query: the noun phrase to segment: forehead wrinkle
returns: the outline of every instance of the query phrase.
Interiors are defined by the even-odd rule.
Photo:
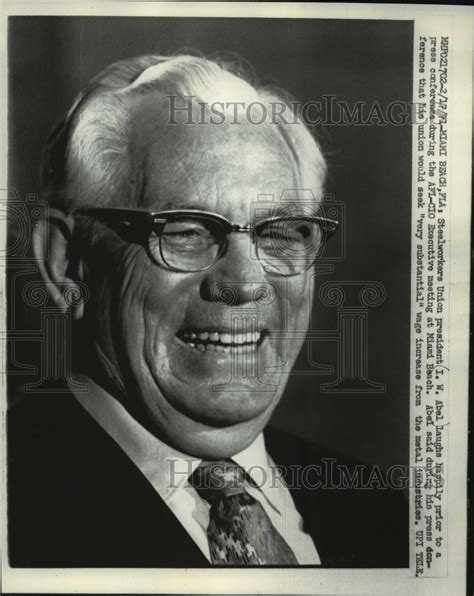
[[[142,138],[146,171],[147,203],[159,201],[159,209],[169,208],[173,209],[194,207],[206,211],[216,211],[218,204],[227,210],[232,204],[245,214],[245,220],[250,214],[249,207],[263,194],[275,194],[275,200],[280,200],[283,190],[295,187],[299,173],[290,151],[281,135],[265,134],[258,134],[256,130],[244,135],[242,130],[234,135],[217,129],[215,134],[208,135],[206,131],[186,129],[185,135],[175,133],[158,135],[151,139],[149,127]]]
[[[194,208],[190,203],[191,199],[195,209],[202,209],[204,205],[197,186],[186,164],[186,159],[184,150],[180,155],[178,146],[170,147],[165,155],[162,151],[163,139],[157,139],[152,142],[146,152],[147,154],[144,160],[144,185],[146,189],[145,198],[154,202],[162,197],[164,201],[159,209]],[[185,179],[190,186],[193,196],[189,197],[189,189],[185,190],[186,199],[182,195],[182,191],[175,185],[181,178]],[[154,151],[155,147],[159,151]]]
[[[193,198],[193,202],[197,200],[202,201],[202,197],[200,194],[198,187],[190,174],[189,169],[185,167],[184,159],[180,156],[179,147],[175,147],[173,152],[176,158],[176,163],[178,167],[182,172],[185,179],[189,182],[192,189],[195,194]]]

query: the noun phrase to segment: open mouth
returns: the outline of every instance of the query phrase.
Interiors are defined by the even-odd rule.
[[[206,351],[222,352],[222,353],[238,351],[245,352],[256,350],[262,342],[266,334],[262,331],[258,331],[243,333],[238,333],[192,330],[185,330],[178,332],[177,337],[190,348],[203,352]]]

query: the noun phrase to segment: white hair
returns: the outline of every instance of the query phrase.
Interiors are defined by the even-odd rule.
[[[51,204],[67,211],[89,206],[123,206],[125,175],[133,179],[132,164],[129,153],[128,123],[137,97],[149,93],[159,93],[163,96],[194,97],[198,102],[211,103],[218,101],[231,102],[259,102],[266,105],[272,102],[284,103],[295,116],[295,102],[290,103],[290,98],[282,92],[252,85],[240,70],[239,65],[190,55],[165,56],[147,55],[125,60],[113,64],[97,75],[81,93],[64,120],[52,133],[47,144],[43,166],[43,179],[46,196]],[[289,120],[282,118],[275,125],[291,152],[301,181],[317,195],[321,194],[326,172],[326,164],[319,145],[301,119]],[[137,206],[137,197],[129,196],[128,207]]]

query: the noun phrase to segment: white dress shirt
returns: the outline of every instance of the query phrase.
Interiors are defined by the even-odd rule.
[[[188,482],[189,477],[203,460],[185,454],[169,446],[154,436],[135,420],[118,401],[90,379],[81,375],[75,375],[76,379],[89,385],[89,393],[77,393],[70,387],[77,400],[113,439],[140,470],[177,518],[210,562],[210,554],[207,537],[207,529],[209,522],[209,505]],[[247,490],[263,507],[275,528],[289,545],[300,564],[319,565],[320,559],[311,537],[303,531],[302,519],[283,480],[277,473],[276,468],[266,452],[263,434],[260,434],[251,445],[231,458],[247,472],[257,486],[247,485]]]

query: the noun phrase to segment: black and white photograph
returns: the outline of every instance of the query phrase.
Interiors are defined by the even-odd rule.
[[[455,112],[451,35],[418,33],[415,18],[309,18],[303,14],[240,16],[236,5],[226,16],[156,13],[12,14],[7,17],[7,178],[3,184],[4,256],[4,393],[6,560],[10,572],[59,570],[127,572],[128,582],[141,570],[245,570],[267,568],[267,572],[371,571],[377,579],[364,593],[382,593],[380,574],[401,572],[407,581],[432,581],[449,570],[447,537],[449,460],[466,456],[463,447],[448,452],[448,435],[455,426],[448,398],[454,373],[448,352],[458,336],[450,333],[458,299],[451,292],[452,180],[456,179],[450,116]]]

